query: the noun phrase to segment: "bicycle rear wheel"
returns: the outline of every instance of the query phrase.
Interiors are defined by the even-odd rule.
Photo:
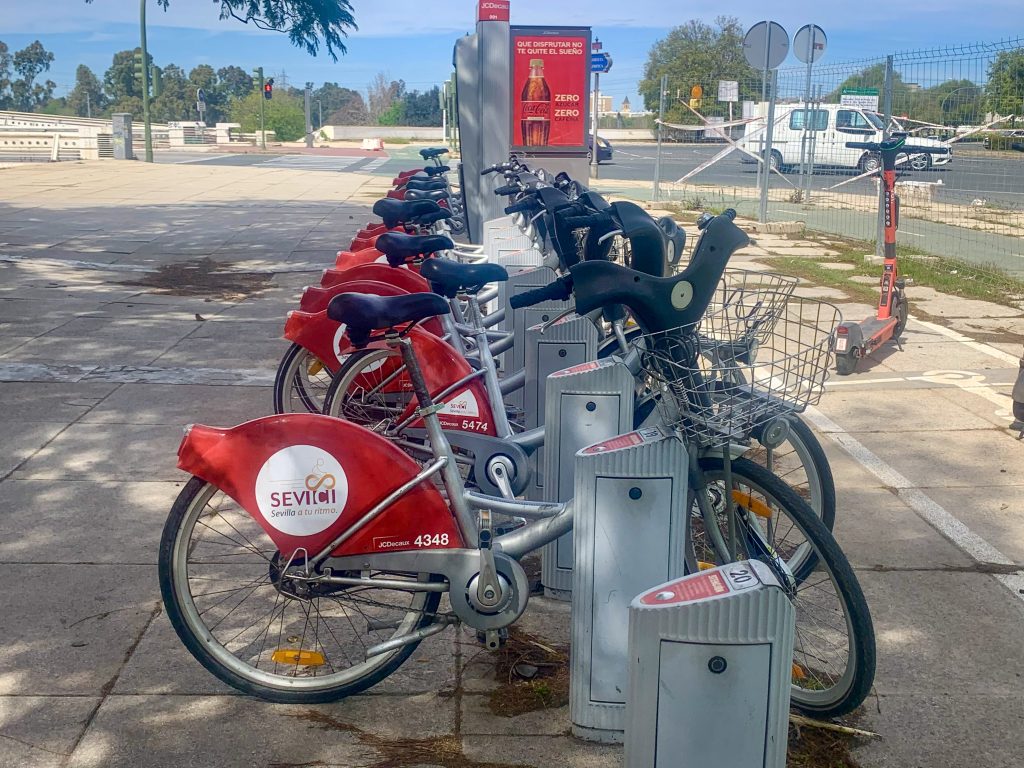
[[[390,349],[370,349],[354,353],[348,357],[330,383],[324,400],[323,413],[359,424],[375,432],[382,433],[395,424],[414,399],[410,381],[398,352]]]
[[[387,574],[387,579],[407,582],[409,589],[345,586],[304,581],[293,576],[305,566],[303,562],[284,562],[269,538],[247,511],[214,486],[194,476],[178,496],[165,525],[159,552],[159,578],[164,607],[182,643],[209,672],[238,690],[273,702],[310,703],[330,701],[363,691],[393,673],[413,652],[419,640],[367,657],[369,647],[410,634],[433,623],[441,594],[436,591],[418,591],[417,585],[442,579],[431,574]],[[370,570],[344,575],[362,577],[382,575]]]
[[[730,557],[724,543],[728,535],[723,459],[715,457],[701,458],[698,467],[708,491],[708,510],[701,510],[694,496],[690,506],[690,550],[687,554],[691,569],[719,565],[735,560],[754,559],[767,563],[794,601],[796,621],[792,687],[792,705],[821,718],[843,715],[857,708],[869,693],[875,674],[875,641],[870,612],[858,582],[842,550],[809,505],[780,480],[764,468],[742,458],[731,461],[733,500],[737,505],[737,551]],[[690,478],[692,495],[700,479]]]
[[[303,347],[293,343],[283,357],[276,374],[273,391],[273,402],[274,412],[278,414],[291,413],[320,413],[324,403],[324,398],[331,379],[331,372],[317,357]]]

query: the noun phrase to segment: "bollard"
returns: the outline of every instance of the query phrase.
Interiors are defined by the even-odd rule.
[[[625,434],[583,449],[575,456],[574,557],[571,634],[573,651],[570,684],[570,718],[574,735],[591,741],[622,742],[628,682],[628,618],[630,602],[635,595],[684,573],[685,514],[687,494],[687,450],[677,436],[664,434],[656,427]]]
[[[134,160],[132,130],[132,115],[128,113],[113,113],[112,118],[112,143],[114,160]]]
[[[542,494],[537,497],[547,501],[565,501],[574,497],[575,455],[582,448],[630,431],[633,425],[634,379],[625,365],[615,359],[588,362],[554,373],[545,382],[544,422],[545,440],[542,457],[537,459],[538,468],[543,470],[534,480]],[[563,600],[571,599],[573,583],[573,535],[571,531],[543,548],[541,582],[547,597]]]
[[[793,604],[767,566],[754,560],[718,567],[655,587],[634,598],[629,610],[630,675],[625,753],[625,768],[678,768],[684,755],[686,765],[740,768],[785,768],[795,619]]]

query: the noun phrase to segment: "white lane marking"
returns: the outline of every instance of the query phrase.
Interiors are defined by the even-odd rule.
[[[836,380],[829,380],[825,382],[825,387],[838,387],[852,385],[859,385],[905,382],[908,378],[904,377],[896,377],[894,378],[883,378],[866,380],[846,379],[840,381]]]
[[[1020,359],[995,347],[972,339],[958,332],[940,325],[911,317],[915,322],[933,332],[964,344],[973,349],[996,359],[1015,365],[1019,364]]]
[[[182,164],[199,163],[217,160],[223,158],[234,157],[237,155],[231,154],[220,154],[216,155],[207,155],[199,158],[177,161],[173,164]]]
[[[935,529],[976,562],[1003,565],[1015,565],[1014,561],[974,532],[964,523],[920,490],[908,479],[883,460],[816,408],[809,408],[805,413],[811,423],[845,450],[851,457],[888,487],[895,489],[898,497]],[[1024,571],[1011,574],[992,574],[993,578],[1007,589],[1018,599],[1024,601]]]
[[[388,162],[391,159],[388,157],[382,157],[373,160],[369,163],[361,168],[360,170],[364,172],[370,171],[374,171],[382,165]]]

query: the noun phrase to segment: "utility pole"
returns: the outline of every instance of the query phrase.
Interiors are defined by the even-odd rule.
[[[140,17],[142,72],[142,95],[144,128],[145,162],[152,163],[153,159],[152,134],[150,112],[149,81],[149,67],[147,45],[146,22],[146,0],[140,0]]]
[[[313,148],[313,133],[311,117],[311,109],[312,89],[313,83],[307,81],[305,86],[304,97],[305,126],[306,138],[306,148]]]
[[[659,120],[657,134],[657,149],[655,167],[655,175],[653,189],[653,200],[656,202],[660,200],[660,182],[662,151],[663,127],[662,123],[664,116],[665,101],[667,88],[667,74],[663,74],[660,82]]]
[[[318,110],[319,118],[318,126],[321,130],[323,127],[322,103],[322,99],[317,99]]]
[[[263,67],[259,67],[254,71],[259,84],[260,124],[260,143],[262,149],[266,150],[265,133],[265,109],[264,104],[265,98],[264,91],[265,87],[264,72]]]
[[[88,91],[86,91],[87,111],[87,117],[91,119],[91,110],[90,95]]]

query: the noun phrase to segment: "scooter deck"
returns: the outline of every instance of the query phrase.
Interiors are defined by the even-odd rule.
[[[860,326],[866,346],[873,348],[878,346],[883,343],[891,337],[893,329],[897,322],[897,318],[891,317],[883,320],[875,318],[866,320],[860,324]]]

